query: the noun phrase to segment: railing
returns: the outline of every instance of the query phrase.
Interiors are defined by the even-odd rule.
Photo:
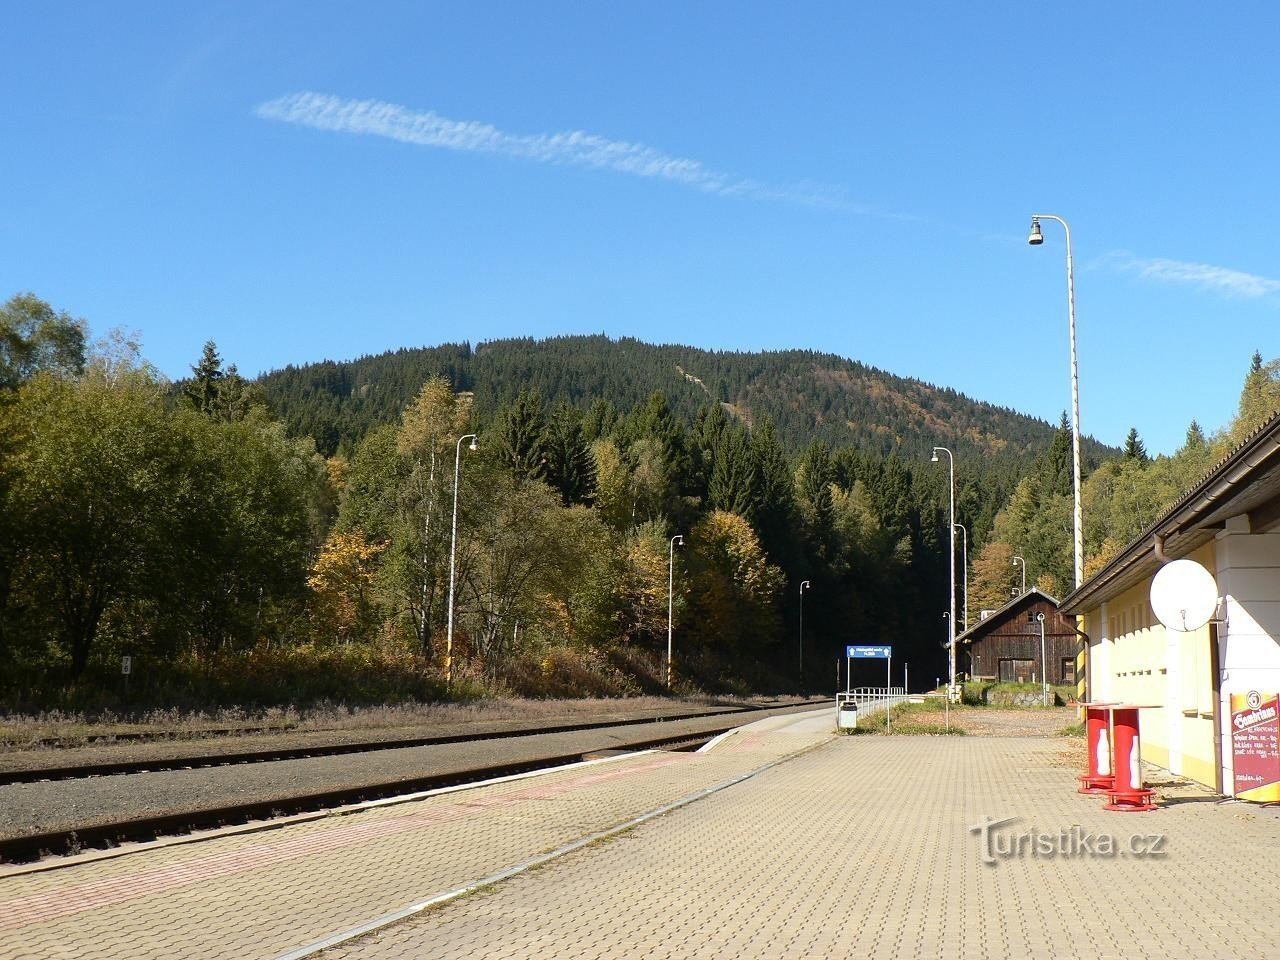
[[[843,709],[856,708],[860,717],[892,707],[907,701],[908,695],[904,687],[860,687],[849,689],[836,695],[837,713]]]

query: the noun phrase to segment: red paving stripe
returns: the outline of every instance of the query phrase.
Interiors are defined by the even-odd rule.
[[[129,876],[95,880],[0,902],[0,930],[14,929],[195,884],[387,837],[439,823],[461,820],[485,810],[536,800],[552,799],[578,789],[695,758],[690,754],[655,754],[603,771],[593,771],[553,784],[530,787],[500,795],[461,800],[442,806],[377,821],[361,822],[352,819],[319,833],[272,840],[251,847],[203,857],[184,863],[154,868]]]

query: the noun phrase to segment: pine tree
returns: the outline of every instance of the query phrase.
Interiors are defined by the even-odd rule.
[[[219,402],[221,385],[226,375],[222,368],[222,360],[212,339],[204,344],[200,361],[192,368],[193,378],[184,386],[184,394],[197,411],[210,415],[216,412]]]
[[[765,418],[754,431],[751,444],[757,478],[758,498],[755,520],[764,548],[774,563],[781,563],[792,560],[789,547],[794,538],[795,491],[793,474],[770,418]]]
[[[1127,459],[1133,460],[1146,464],[1150,459],[1143,443],[1139,437],[1136,427],[1131,427],[1126,438],[1123,456]]]
[[[596,486],[596,472],[595,461],[585,439],[577,416],[571,408],[562,404],[556,409],[545,433],[546,481],[558,490],[565,505],[590,503],[594,497]]]
[[[1039,461],[1037,467],[1039,478],[1038,495],[1043,498],[1061,495],[1071,495],[1073,487],[1072,446],[1072,434],[1069,419],[1064,411],[1058,428],[1047,452]]]
[[[759,501],[758,480],[756,466],[745,430],[732,424],[721,431],[712,453],[712,467],[708,485],[708,498],[711,508],[733,513],[750,521],[754,520]]]
[[[546,457],[545,440],[546,424],[541,398],[531,391],[522,390],[514,403],[500,415],[498,431],[498,445],[501,459],[518,479],[542,479],[546,472]]]
[[[1192,419],[1187,431],[1184,445],[1182,449],[1179,453],[1193,453],[1201,451],[1205,449],[1207,445],[1207,441],[1202,429],[1196,420]]]
[[[1280,408],[1280,361],[1275,360],[1264,364],[1260,352],[1255,352],[1240,395],[1237,415],[1227,433],[1232,444],[1241,442]]]
[[[829,532],[832,517],[831,464],[829,448],[820,441],[814,439],[806,449],[797,467],[797,488],[809,525],[820,540]]]

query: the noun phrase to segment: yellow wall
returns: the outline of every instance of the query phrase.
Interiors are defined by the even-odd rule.
[[[1093,699],[1153,706],[1140,712],[1140,727],[1143,759],[1216,789],[1217,781],[1215,704],[1209,626],[1188,634],[1164,630],[1149,606],[1150,579],[1086,612],[1086,628],[1090,635]],[[1210,570],[1215,568],[1212,542],[1189,556]]]

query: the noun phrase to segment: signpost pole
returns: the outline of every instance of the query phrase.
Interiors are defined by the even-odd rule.
[[[894,704],[894,699],[892,693],[891,666],[892,661],[891,654],[886,659],[886,695],[888,699],[886,706],[886,734],[890,733],[891,712]]]

